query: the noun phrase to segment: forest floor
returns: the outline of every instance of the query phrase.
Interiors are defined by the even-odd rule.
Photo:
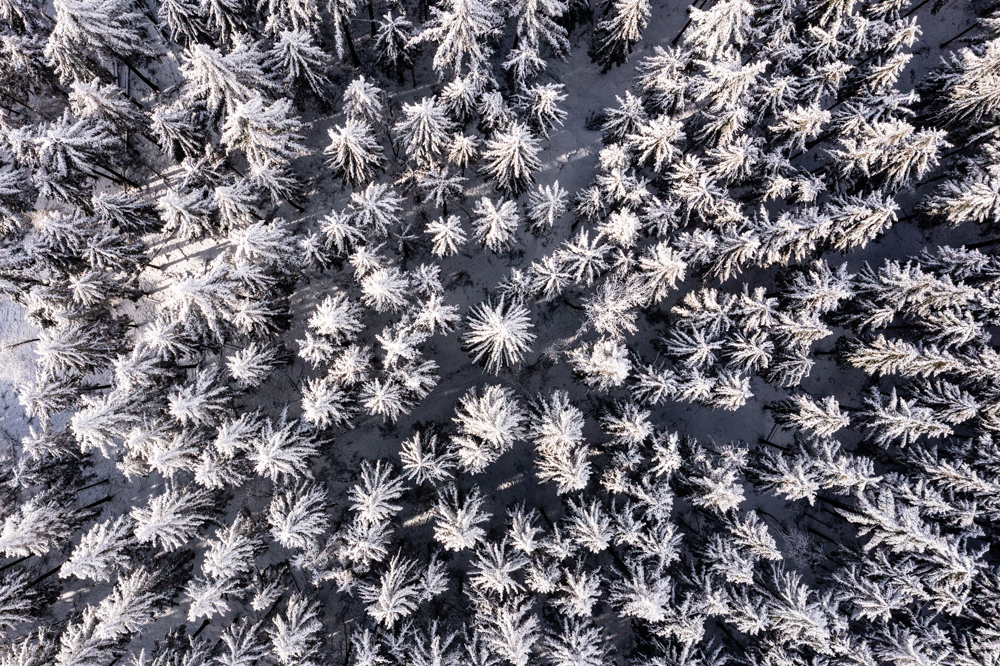
[[[451,424],[455,403],[470,387],[501,383],[515,387],[522,399],[563,388],[588,416],[588,435],[597,442],[596,412],[599,404],[573,377],[568,365],[557,353],[579,332],[583,319],[581,311],[551,303],[532,306],[537,342],[523,365],[495,378],[469,362],[456,333],[431,339],[426,356],[439,364],[440,382],[431,395],[389,427],[376,418],[361,419],[352,430],[332,434],[312,472],[327,483],[335,517],[344,510],[346,489],[353,483],[360,459],[397,455],[400,443],[420,423]],[[686,21],[686,2],[663,0],[653,3],[653,17],[629,63],[604,75],[588,56],[589,30],[577,29],[573,53],[565,63],[552,60],[539,81],[565,84],[567,120],[543,144],[543,167],[536,175],[537,182],[548,185],[556,181],[571,194],[590,184],[601,141],[599,132],[586,129],[588,121],[630,88],[637,63],[657,46],[668,46]],[[572,214],[565,215],[554,228],[538,237],[521,228],[514,253],[496,254],[467,245],[464,253],[441,261],[447,304],[458,305],[462,313],[485,298],[512,269],[525,269],[571,235]],[[700,406],[668,402],[653,414],[654,425],[715,443],[768,437],[774,423],[762,407],[786,394],[755,378],[751,386],[756,397],[736,412],[723,412]],[[21,306],[0,302],[0,440],[11,441],[27,434],[27,423],[17,399],[16,384],[32,376],[32,344],[10,346],[35,336]],[[310,124],[305,143],[312,152],[295,163],[296,172],[311,177],[304,213],[282,204],[276,214],[302,226],[315,227],[330,210],[345,208],[350,193],[327,174],[322,151],[328,143],[327,129],[344,120],[341,114],[327,115],[308,109],[302,119]],[[494,520],[518,500],[559,507],[552,486],[539,486],[531,477],[531,446],[523,441],[480,476],[473,477],[493,505]],[[171,279],[200,268],[224,249],[224,244],[183,244],[153,236],[147,239],[164,271],[146,269],[141,287],[151,294],[134,308],[137,324],[147,319],[160,289]],[[966,2],[953,2],[937,15],[918,10],[923,35],[900,85],[915,83],[947,53],[936,46],[968,26],[972,15]],[[242,399],[245,409],[260,409],[274,417],[289,403],[289,417],[297,417],[300,384],[313,372],[298,357],[291,365],[276,372],[264,386]],[[853,272],[868,263],[914,255],[930,243],[932,233],[904,220],[863,249],[845,258]],[[282,340],[295,353],[310,313],[334,285],[353,283],[350,267],[304,277],[292,298],[293,325]],[[864,373],[840,368],[829,356],[821,356],[801,388],[816,396],[835,395],[842,405],[858,406]],[[430,49],[425,47],[417,68],[417,86],[388,87],[394,108],[430,94],[442,85],[429,67]],[[491,187],[470,170],[464,198],[448,212],[460,214],[468,229],[468,212],[481,195],[495,197]],[[230,505],[230,513],[248,509],[256,515],[266,510],[268,499],[249,482]],[[404,222],[420,237],[427,218],[435,219],[442,211],[408,202]],[[93,491],[116,494],[118,483],[128,487],[111,510],[123,514],[145,489],[127,483],[119,474],[111,487]],[[722,285],[724,291],[740,291],[743,285],[768,286],[774,275],[752,269]],[[934,231],[933,244],[961,244],[977,240],[972,224],[958,230]],[[416,534],[426,526],[428,503],[408,505],[401,519]],[[666,314],[679,298],[699,285],[690,278],[655,310],[644,313],[647,319]],[[184,621],[181,605],[144,632],[144,641]],[[651,359],[651,323],[643,321],[629,345]],[[361,339],[369,344],[392,316],[373,317],[370,310]],[[214,620],[203,635],[213,641],[227,620]],[[357,20],[356,38],[363,49],[367,37],[367,21]],[[412,259],[400,258],[404,269],[430,258],[425,248]],[[904,199],[900,217],[907,217],[913,204]],[[829,349],[839,331],[818,346]],[[841,264],[844,257],[826,256],[830,264]],[[780,516],[781,506],[766,506],[770,512]],[[66,598],[64,603],[81,604],[87,600]],[[94,595],[107,592],[96,584]],[[329,613],[339,604],[327,603]],[[762,500],[751,496],[750,506]],[[784,442],[777,432],[772,441]]]

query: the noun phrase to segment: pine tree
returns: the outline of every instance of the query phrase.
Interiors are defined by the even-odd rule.
[[[220,41],[227,43],[238,42],[240,38],[239,31],[247,26],[241,16],[243,8],[241,0],[200,0],[199,12],[204,18],[208,27],[212,29],[221,39]]]
[[[382,168],[384,161],[381,147],[374,137],[371,126],[364,122],[348,119],[343,127],[338,125],[328,131],[332,143],[323,151],[330,156],[328,164],[335,174],[341,176],[346,183],[356,186],[373,179],[376,170]]]
[[[291,99],[282,99],[268,105],[260,94],[254,94],[249,100],[236,104],[227,115],[223,126],[222,143],[226,145],[228,150],[241,149],[250,165],[278,164],[283,165],[298,156],[307,153],[299,133],[302,125],[297,116],[291,114]]]
[[[263,640],[260,629],[261,622],[252,623],[248,617],[243,617],[232,622],[221,635],[220,640],[224,647],[217,660],[221,666],[251,666],[259,662],[267,656],[268,652],[267,646]]]
[[[568,192],[560,188],[559,182],[555,181],[552,185],[548,186],[539,185],[529,196],[527,217],[535,229],[551,228],[555,226],[555,221],[566,212],[568,203]]]
[[[413,576],[415,565],[414,561],[402,559],[398,552],[389,562],[386,568],[381,574],[378,584],[363,584],[359,586],[359,597],[368,604],[367,612],[379,623],[383,624],[390,630],[398,620],[412,614],[416,609],[416,603],[419,592]]]
[[[566,269],[577,283],[586,281],[587,286],[592,285],[596,278],[610,266],[605,257],[611,249],[602,242],[602,238],[598,234],[592,242],[589,237],[589,230],[581,230],[572,241],[564,241],[564,247],[559,250],[557,255],[562,261]]]
[[[5,631],[16,628],[21,624],[30,620],[33,614],[34,601],[32,592],[28,586],[29,580],[27,575],[22,572],[12,573],[0,578],[0,631]],[[43,655],[37,655],[38,659],[34,659],[35,655],[30,653],[31,647],[26,638],[20,653],[14,651],[14,643],[7,643],[8,647],[4,652],[0,652],[0,657],[5,665],[18,666],[34,666],[46,663]],[[40,629],[39,639],[43,636]]]
[[[325,488],[316,483],[306,483],[274,495],[270,505],[268,518],[272,535],[279,544],[289,549],[315,550],[321,537],[327,529],[329,519],[326,513],[327,507],[327,493]]]
[[[179,100],[171,105],[157,105],[149,114],[149,129],[163,152],[180,157],[184,155],[197,155],[200,151],[200,139],[199,116],[195,109]]]
[[[166,0],[159,4],[157,11],[158,24],[161,30],[169,34],[170,39],[180,44],[193,41],[206,30],[200,15],[198,3],[193,0]]]
[[[608,339],[602,339],[590,344],[584,344],[572,350],[569,354],[571,364],[576,372],[580,374],[588,385],[606,389],[619,386],[627,379],[632,370],[632,364],[628,357],[628,351],[624,343]]]
[[[484,633],[487,643],[506,660],[515,666],[527,666],[533,648],[540,638],[538,617],[530,612],[531,604],[530,600],[522,596],[515,596],[508,602],[500,604],[488,604],[480,601],[481,608],[477,611],[477,618],[484,623]]]
[[[400,311],[408,302],[407,298],[409,283],[409,278],[394,266],[373,271],[362,279],[361,285],[363,302],[367,305],[375,308],[377,312]]]
[[[212,233],[215,229],[213,217],[215,210],[214,202],[207,189],[201,189],[185,192],[175,189],[170,189],[160,196],[157,202],[157,207],[160,215],[164,222],[164,230],[168,232],[175,232],[183,240],[192,240],[201,238]]]
[[[127,568],[130,560],[128,551],[134,542],[132,535],[134,526],[128,516],[123,515],[94,525],[88,532],[84,534],[68,560],[60,567],[59,578],[76,577],[80,579],[90,579],[96,582],[104,582],[109,580],[115,571]]]
[[[263,68],[267,57],[256,45],[247,43],[244,37],[240,36],[229,53],[225,54],[204,44],[190,44],[185,51],[181,71],[185,78],[187,86],[186,94],[193,99],[204,100],[209,110],[213,112],[218,111],[223,105],[231,112],[240,102],[248,102],[256,92],[272,90],[273,84]]]
[[[483,67],[492,50],[486,41],[500,30],[501,17],[490,4],[479,0],[449,0],[443,8],[431,7],[431,19],[415,39],[417,41],[433,41],[439,43],[433,61],[433,68],[442,76],[449,68],[457,75],[461,74],[464,65],[468,60],[468,71],[477,72]]]
[[[325,72],[331,66],[331,59],[315,42],[313,35],[303,28],[288,30],[282,30],[278,35],[274,45],[271,50],[271,56],[278,70],[284,72],[284,83],[287,90],[297,81],[304,81],[315,95],[321,99],[327,98],[330,82]]]
[[[198,371],[195,382],[176,387],[168,397],[168,413],[182,426],[187,424],[200,425],[213,423],[218,416],[227,412],[229,407],[229,394],[226,386],[218,382],[218,373],[209,367]]]
[[[401,443],[400,457],[404,473],[407,479],[415,482],[419,485],[429,481],[434,486],[439,482],[450,479],[454,475],[451,471],[455,466],[454,456],[449,452],[443,451],[439,452],[437,436],[432,434],[428,435],[418,432]]]
[[[461,226],[461,219],[454,214],[445,219],[443,217],[426,225],[425,232],[430,235],[433,243],[432,251],[435,256],[442,257],[451,256],[458,253],[458,248],[465,243],[466,239],[465,233]]]
[[[92,52],[121,59],[125,63],[137,56],[150,56],[154,54],[142,36],[138,26],[143,23],[141,16],[129,3],[118,0],[56,0],[53,5],[56,16],[46,49],[46,54],[53,65],[57,65],[59,59],[54,51],[61,48],[68,48],[85,53]],[[67,80],[69,72],[59,71],[60,77]]]
[[[334,424],[345,425],[353,413],[348,404],[348,397],[343,390],[326,377],[310,379],[302,389],[302,401],[303,419],[312,425],[322,429]]]
[[[446,216],[448,201],[462,196],[464,185],[467,179],[461,176],[451,176],[447,167],[429,169],[421,177],[418,183],[419,190],[423,191],[428,201],[442,208],[442,214]]]
[[[602,65],[602,72],[606,73],[614,66],[619,66],[624,63],[635,45],[641,38],[641,33],[646,27],[650,14],[650,6],[646,0],[616,0],[613,5],[613,12],[612,16],[599,22],[595,30],[594,60]]]
[[[273,481],[293,481],[310,476],[309,459],[318,453],[318,444],[299,422],[287,420],[284,410],[277,420],[265,419],[257,436],[253,441],[253,449],[248,453],[256,474],[267,477]]]
[[[135,130],[142,126],[141,116],[119,87],[112,84],[102,86],[99,78],[87,83],[73,82],[69,96],[70,107],[74,116],[83,119],[94,119],[101,120],[120,130]]]
[[[391,10],[378,23],[375,48],[378,54],[379,64],[390,74],[397,74],[400,85],[404,82],[403,75],[406,68],[412,67],[411,44],[413,37],[413,27],[411,22],[405,18],[405,12],[396,17]]]
[[[528,89],[526,98],[523,103],[526,108],[528,117],[532,127],[544,137],[548,138],[551,131],[558,125],[562,125],[567,116],[566,112],[558,107],[559,103],[565,101],[567,96],[562,93],[564,84],[537,84]]]
[[[30,165],[35,169],[36,181],[40,171],[49,174],[53,180],[63,181],[75,174],[90,176],[119,145],[119,140],[114,134],[111,127],[102,121],[93,119],[73,119],[67,108],[61,117],[51,122],[43,122],[36,125],[25,125],[9,132],[9,140],[15,157],[20,163]]]
[[[338,345],[346,344],[354,340],[364,327],[361,319],[362,309],[359,304],[350,300],[345,293],[334,291],[328,294],[316,309],[308,321],[308,327]]]
[[[273,628],[269,629],[273,654],[283,666],[314,666],[320,662],[320,632],[324,629],[319,613],[320,603],[294,592],[288,599],[283,615],[277,615],[272,619]]]
[[[394,126],[394,131],[399,135],[408,156],[421,165],[431,164],[447,145],[449,136],[454,131],[454,125],[448,117],[445,107],[438,105],[434,97],[423,97],[418,104],[404,104],[402,109],[405,117]]]
[[[308,33],[316,32],[320,24],[320,19],[318,3],[313,0],[295,0],[291,2],[279,3],[273,1],[261,2],[261,13],[266,16],[265,29],[269,34],[275,34],[280,31],[293,30]]]
[[[344,91],[344,113],[348,118],[366,122],[377,127],[384,115],[384,91],[368,81],[361,75],[350,83]]]
[[[527,48],[538,51],[543,43],[548,45],[557,57],[565,59],[571,50],[566,28],[557,23],[567,10],[568,3],[557,0],[519,0],[512,8],[511,15],[518,18],[516,24],[518,43]]]
[[[208,540],[203,562],[202,569],[207,575],[217,580],[223,580],[228,578],[239,579],[253,572],[255,556],[262,544],[262,540],[249,519],[241,515],[237,515],[231,524],[217,529],[213,539]]]
[[[166,551],[176,550],[192,539],[204,523],[209,519],[212,502],[211,495],[203,490],[183,491],[168,487],[163,494],[151,496],[145,508],[136,507],[132,509],[131,516],[135,523],[134,535],[140,543],[158,544]]]
[[[145,567],[140,567],[118,578],[117,584],[110,594],[101,601],[96,610],[97,626],[94,634],[96,638],[103,640],[116,640],[123,636],[136,633],[144,626],[152,621],[165,600],[158,588],[159,576]]]
[[[72,511],[53,499],[46,499],[40,496],[36,496],[23,503],[7,515],[0,530],[0,548],[7,557],[25,557],[29,555],[44,555],[64,542],[72,532],[74,516]]]
[[[400,205],[403,201],[389,186],[383,183],[370,183],[363,192],[352,192],[350,206],[353,211],[352,215],[363,233],[371,234],[367,237],[386,237],[390,231],[399,221],[399,213],[402,209]]]
[[[489,249],[494,252],[501,252],[507,250],[514,244],[516,231],[520,221],[516,202],[508,200],[500,202],[499,207],[486,197],[482,197],[475,207],[474,212],[477,216],[473,221],[478,240]]]
[[[486,532],[480,525],[488,520],[492,515],[481,510],[484,501],[477,486],[460,502],[457,489],[453,483],[439,492],[438,503],[435,510],[436,520],[434,531],[435,539],[448,551],[459,551],[469,548],[473,548],[484,539]]]
[[[158,230],[160,223],[154,206],[139,196],[123,192],[95,192],[91,200],[91,204],[95,217],[103,223],[113,227],[127,234],[135,234]]]
[[[554,666],[598,666],[607,662],[613,649],[604,636],[601,628],[586,621],[561,619],[559,631],[546,638],[543,642],[543,651]]]
[[[482,156],[489,162],[484,166],[484,171],[496,179],[497,188],[515,197],[527,189],[534,179],[533,174],[542,166],[537,156],[540,149],[537,140],[526,126],[515,121],[506,130],[498,132],[488,142]]]
[[[486,302],[471,310],[468,321],[469,332],[462,337],[467,349],[473,356],[473,362],[477,363],[485,358],[487,371],[498,373],[501,368],[520,363],[536,336],[527,330],[532,327],[527,309],[516,303],[507,304],[502,297],[496,304]]]
[[[512,77],[514,86],[518,88],[526,88],[530,80],[531,80],[547,68],[547,62],[539,56],[538,52],[533,48],[522,48],[512,49],[502,64],[503,69]],[[490,125],[501,126],[495,122]]]

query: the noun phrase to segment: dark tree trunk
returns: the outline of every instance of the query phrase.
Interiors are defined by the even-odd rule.
[[[349,23],[346,17],[342,15],[341,18],[342,28],[344,32],[348,47],[351,56],[353,67],[361,67],[361,62],[356,52],[349,26]]]
[[[159,87],[152,81],[138,70],[125,58],[118,56],[122,63],[150,88],[155,92],[160,92]]]

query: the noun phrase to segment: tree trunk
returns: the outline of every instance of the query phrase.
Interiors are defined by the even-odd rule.
[[[25,109],[32,110],[31,107],[17,99],[17,98],[7,93],[6,91],[0,90],[0,95],[2,95],[13,102],[18,104],[24,107]]]
[[[346,17],[342,15],[341,17],[342,29],[343,29],[352,61],[354,67],[361,67],[361,62],[357,54],[354,46],[352,37],[350,32],[349,23]]]
[[[119,173],[112,168],[104,165],[100,165],[100,169],[101,169],[109,174],[115,179],[134,188],[138,189],[140,185],[134,182],[125,176]]]
[[[100,485],[110,483],[110,479],[104,479],[91,484],[90,484],[81,488],[76,491],[78,493]]]
[[[943,49],[955,40],[959,39],[980,25],[978,20],[970,26],[953,37],[940,44],[939,48]]]
[[[765,438],[759,437],[758,442],[772,447],[787,453],[789,450],[788,448],[772,442]]]
[[[197,638],[202,631],[210,624],[210,619],[206,618],[198,629],[194,633],[191,637],[192,640]]]
[[[676,46],[676,45],[692,22],[690,17],[680,31],[671,42],[672,45]]]
[[[31,343],[39,340],[39,338],[34,338],[15,343],[5,348],[3,351],[8,351],[12,349],[22,345]]]
[[[857,512],[854,508],[844,503],[834,499],[825,497],[821,495],[817,495],[818,499],[830,505],[843,510],[856,514]]]
[[[149,87],[155,92],[160,92],[159,87],[147,77],[135,68],[126,58],[119,56],[120,61]]]
[[[368,11],[370,22],[370,30],[372,39],[376,39],[377,34],[376,24],[373,3],[374,5],[374,0],[368,0]]]
[[[61,568],[61,563],[60,565],[40,576],[29,583],[26,589],[30,589],[47,578],[57,573]]]
[[[114,495],[109,495],[101,499],[96,501],[80,509],[80,511],[86,511],[108,502],[114,498]]]
[[[977,242],[977,243],[966,244],[965,247],[967,249],[977,249],[981,248],[988,247],[1000,244],[1000,239],[992,239],[990,240]]]
[[[997,129],[995,128],[985,132],[977,138],[968,143],[953,150],[941,156],[939,160],[942,160],[952,156],[964,150],[976,147],[995,137],[997,133]]]
[[[17,559],[7,564],[0,567],[0,572],[4,571],[7,569],[27,560],[34,555],[28,555]]]
[[[902,15],[902,18],[907,18],[931,0],[921,0],[919,3],[909,9],[906,13]]]

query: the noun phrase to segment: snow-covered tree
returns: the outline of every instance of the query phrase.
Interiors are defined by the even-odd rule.
[[[187,95],[193,99],[204,100],[209,109],[214,111],[225,105],[226,109],[232,111],[240,102],[247,102],[257,93],[271,90],[273,83],[265,71],[266,55],[256,45],[248,43],[243,37],[237,39],[231,51],[225,54],[204,44],[193,43],[185,50],[181,71],[187,83]]]
[[[283,164],[306,152],[299,130],[303,127],[297,116],[291,113],[291,100],[284,99],[268,104],[260,94],[254,94],[249,100],[236,104],[227,115],[223,128],[222,141],[230,149],[242,150],[249,164],[263,165],[268,163]]]
[[[383,571],[377,584],[362,584],[358,590],[360,598],[368,604],[367,611],[377,622],[389,628],[393,627],[397,620],[409,616],[416,610],[419,592],[414,575],[415,562],[402,558],[398,552],[388,563]]]
[[[438,450],[438,440],[436,435],[417,432],[401,444],[400,458],[403,465],[403,471],[406,478],[420,484],[430,481],[434,486],[439,482],[452,478],[453,474],[451,470],[455,467],[455,458],[450,452]]]
[[[323,629],[323,623],[320,618],[320,603],[294,592],[288,599],[284,613],[275,616],[272,621],[272,626],[269,630],[273,654],[283,666],[308,666],[320,663],[320,633]]]
[[[461,219],[456,215],[451,215],[446,218],[442,217],[427,224],[424,231],[431,237],[432,245],[432,252],[435,256],[442,257],[451,256],[458,253],[460,246],[464,244],[467,239],[465,232],[461,225]]]
[[[351,508],[362,522],[377,523],[399,512],[403,507],[391,503],[403,495],[404,490],[403,481],[398,478],[392,478],[392,467],[379,460],[373,466],[364,461],[361,466],[361,485],[355,485],[350,492],[352,503]]]
[[[269,509],[268,520],[271,527],[271,534],[279,544],[288,549],[295,548],[310,551],[315,549],[320,538],[326,530],[329,520],[327,513],[327,492],[323,486],[313,483],[306,483],[297,487],[286,490],[273,496]]]
[[[442,8],[431,7],[431,20],[424,24],[423,30],[415,37],[416,41],[435,41],[438,45],[433,61],[433,68],[442,76],[449,68],[457,75],[461,74],[467,62],[469,71],[476,72],[481,69],[493,51],[487,41],[498,32],[501,25],[501,16],[490,3],[479,0],[449,0]]]
[[[523,103],[532,126],[536,130],[544,137],[548,137],[551,131],[558,125],[562,125],[568,114],[557,105],[568,97],[562,92],[565,86],[561,84],[536,84],[529,89]]]
[[[338,125],[328,130],[331,142],[324,151],[329,157],[328,164],[335,174],[341,176],[345,182],[354,185],[359,185],[372,179],[376,170],[383,166],[384,160],[381,147],[375,138],[371,126],[363,121],[348,119],[343,126]]]
[[[73,54],[66,51],[77,51],[83,54],[92,53],[107,57],[117,57],[125,62],[137,56],[151,56],[153,51],[143,36],[139,28],[144,22],[139,12],[128,3],[120,0],[56,0],[53,4],[56,16],[46,47],[46,54],[50,62],[63,80],[71,79],[77,72],[65,67],[66,61],[73,61]]]
[[[198,489],[186,491],[168,487],[162,494],[151,496],[146,506],[133,508],[130,515],[135,522],[134,535],[140,543],[158,544],[166,551],[175,550],[183,546],[195,536],[202,525],[209,520],[213,505],[212,496],[204,490]]]
[[[509,200],[503,201],[498,205],[486,197],[482,197],[475,207],[473,212],[477,215],[473,222],[477,238],[484,246],[494,252],[501,252],[510,248],[514,243],[516,230],[520,222],[520,218],[516,202]]]
[[[469,331],[462,337],[466,347],[473,356],[473,362],[477,363],[485,359],[485,364],[488,371],[496,373],[502,368],[520,363],[536,336],[528,331],[532,326],[528,310],[518,303],[508,303],[502,298],[495,303],[489,302],[481,303],[470,311],[468,322]]]
[[[128,549],[135,542],[132,536],[133,524],[129,517],[124,515],[94,525],[88,532],[84,534],[68,560],[63,563],[59,571],[60,578],[76,577],[82,579],[88,578],[97,582],[107,582],[116,570],[126,568],[130,561]]]
[[[379,21],[376,36],[376,48],[379,63],[390,75],[395,73],[401,85],[404,81],[404,73],[405,69],[412,67],[411,42],[413,38],[413,26],[403,13],[395,15],[390,11]]]
[[[514,121],[506,130],[498,132],[487,143],[482,157],[488,161],[483,170],[496,179],[498,188],[515,196],[526,190],[533,181],[533,175],[541,166],[538,156],[540,149],[537,139],[525,125]]]
[[[570,46],[566,28],[557,22],[567,10],[568,3],[557,0],[519,0],[513,4],[511,15],[518,17],[516,26],[518,40],[521,46],[538,52],[542,44],[547,45],[557,57],[564,58],[569,54]]]
[[[7,557],[25,557],[29,555],[44,555],[67,539],[70,535],[74,517],[72,511],[55,500],[36,496],[23,503],[7,515],[0,530],[0,548]]]
[[[613,3],[611,16],[598,22],[595,31],[594,60],[601,64],[603,72],[607,72],[613,67],[623,65],[637,42],[641,39],[642,33],[648,23],[651,11],[648,0],[617,0]]]
[[[452,484],[439,491],[439,500],[435,510],[436,520],[434,531],[435,538],[446,550],[459,551],[469,548],[473,548],[484,539],[486,532],[480,525],[488,521],[491,514],[482,511],[483,499],[477,486],[462,500],[460,500],[457,488]]]
[[[330,84],[326,71],[331,66],[331,59],[315,42],[313,35],[303,27],[291,30],[283,30],[278,34],[274,45],[271,50],[271,55],[279,71],[284,72],[284,83],[287,88],[297,81],[304,81],[316,96],[322,99],[327,98]]]
[[[568,207],[568,192],[559,186],[559,182],[555,181],[552,185],[541,185],[529,195],[527,215],[529,220],[535,229],[554,228],[556,219],[560,218],[566,211]]]
[[[162,591],[158,590],[159,575],[145,567],[140,567],[120,577],[111,593],[99,603],[96,613],[98,623],[95,633],[96,638],[107,640],[115,640],[122,636],[135,633],[154,619],[157,612],[164,602]]]
[[[313,436],[297,421],[288,421],[284,411],[277,420],[265,419],[257,435],[252,442],[253,449],[249,452],[249,460],[254,466],[254,472],[259,475],[269,477],[272,481],[301,479],[310,475],[309,459],[318,453],[318,445]]]
[[[394,130],[402,142],[408,156],[415,160],[420,164],[430,164],[445,148],[455,126],[447,115],[446,107],[438,104],[434,97],[425,97],[415,104],[403,104],[404,118],[395,125]]]
[[[363,192],[352,192],[350,205],[354,219],[364,233],[371,234],[367,237],[385,237],[389,232],[399,221],[399,213],[402,209],[400,205],[403,201],[389,186],[383,183],[370,183]]]

